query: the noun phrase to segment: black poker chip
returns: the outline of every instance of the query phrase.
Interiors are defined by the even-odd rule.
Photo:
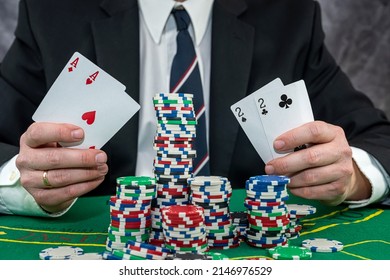
[[[230,214],[232,221],[233,225],[243,226],[247,226],[248,224],[248,216],[246,212],[244,211],[238,211],[236,212],[231,212]]]

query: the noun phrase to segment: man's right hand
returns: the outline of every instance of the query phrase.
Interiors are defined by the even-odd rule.
[[[41,123],[33,123],[20,138],[20,151],[16,161],[16,165],[20,172],[20,178],[22,186],[31,194],[39,205],[47,211],[53,213],[61,211],[70,206],[74,199],[92,190],[102,183],[108,171],[107,160],[107,155],[102,150],[65,148],[57,144],[60,142],[72,143],[81,141],[84,137],[84,133],[82,129],[76,126],[69,124]],[[45,185],[43,175],[45,171],[46,173],[49,186]]]

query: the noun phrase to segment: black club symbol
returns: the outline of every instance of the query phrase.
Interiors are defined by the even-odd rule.
[[[265,109],[263,109],[262,112],[263,115],[267,115],[268,111]]]
[[[284,94],[281,96],[281,100],[282,100],[279,104],[279,105],[282,109],[284,106],[286,110],[287,109],[289,108],[289,105],[291,105],[293,101],[291,100],[293,99],[286,97],[288,96]]]

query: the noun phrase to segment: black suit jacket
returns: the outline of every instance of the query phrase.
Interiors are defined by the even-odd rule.
[[[305,80],[311,100],[315,118],[343,127],[351,145],[365,150],[377,158],[386,169],[390,172],[390,126],[383,113],[375,108],[366,96],[356,91],[329,54],[323,43],[324,35],[322,30],[319,5],[311,0],[215,0],[212,15],[212,35],[210,109],[210,161],[212,174],[227,176],[235,187],[243,187],[246,179],[251,176],[263,173],[264,165],[229,109],[231,105],[277,77],[287,84],[301,79]],[[0,164],[17,154],[20,136],[32,122],[31,117],[47,91],[73,53],[79,51],[126,85],[127,91],[135,100],[139,101],[139,12],[136,0],[65,0],[61,1],[43,0],[21,0],[19,18],[15,41],[0,67]],[[110,171],[104,184],[91,194],[113,192],[116,177],[134,174],[136,164],[138,120],[137,114],[103,148],[108,154]]]

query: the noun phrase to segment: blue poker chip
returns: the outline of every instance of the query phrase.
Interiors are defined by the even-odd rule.
[[[267,186],[255,185],[247,182],[245,186],[246,190],[256,191],[261,192],[278,192],[286,190],[286,186],[285,185],[281,186]]]
[[[162,172],[164,175],[164,172],[168,171],[171,172],[183,173],[184,172],[191,172],[193,171],[193,167],[176,168],[165,167],[167,168],[154,167],[154,172]]]
[[[193,98],[193,94],[189,93],[182,93],[178,92],[172,93],[167,93],[162,92],[155,94],[155,97],[174,97],[172,98],[179,97],[184,97]]]
[[[128,240],[126,245],[130,245],[139,247],[145,249],[153,251],[167,253],[171,253],[171,250],[168,249],[163,247],[150,244],[146,243],[138,242],[130,240]]]
[[[122,260],[122,258],[111,253],[112,252],[106,251],[104,251],[102,256],[104,260]]]
[[[170,128],[174,128],[177,131],[182,130],[187,131],[185,130],[193,131],[195,130],[193,125],[183,124],[179,124],[175,125],[165,124],[160,123],[159,122],[158,127],[162,129],[172,130],[174,130]]]
[[[165,131],[161,131],[156,134],[156,136],[160,137],[164,137],[181,138],[194,138],[196,137],[196,133],[192,132],[176,132],[166,133]]]
[[[157,101],[166,100],[176,101],[177,99],[178,101],[185,100],[192,101],[193,99],[193,97],[191,96],[182,96],[174,95],[176,96],[162,95],[157,95],[153,97],[153,100]]]
[[[290,178],[285,176],[269,175],[261,175],[257,176],[254,176],[249,178],[248,181],[251,182],[258,184],[277,185],[281,185],[290,183]]]

